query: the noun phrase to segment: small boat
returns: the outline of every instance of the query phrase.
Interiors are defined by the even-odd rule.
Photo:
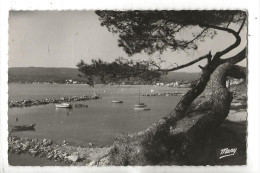
[[[55,105],[57,109],[58,108],[72,108],[72,105],[68,103],[60,103],[62,104],[57,104]]]
[[[123,103],[123,101],[121,100],[112,100],[112,103]]]
[[[31,130],[35,130],[35,128],[36,124],[32,124],[28,125],[23,125],[17,126],[13,126],[9,125],[12,127],[12,130],[19,131]]]
[[[74,104],[74,107],[80,108],[84,107],[88,107],[88,105],[82,104]]]
[[[136,107],[133,109],[137,110],[141,110],[143,111],[152,110],[150,108],[144,107]]]
[[[134,106],[134,107],[139,108],[147,107],[148,106],[144,103],[140,103],[135,105]]]
[[[138,104],[134,105],[135,108],[133,108],[137,110],[138,108],[143,108],[148,106],[144,103],[140,103],[140,86],[139,89],[139,99]],[[142,109],[142,110],[143,110],[144,109]]]

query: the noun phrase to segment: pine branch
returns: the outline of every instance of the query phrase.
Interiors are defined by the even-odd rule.
[[[244,25],[246,20],[246,16],[245,16],[241,25],[238,31],[237,30],[238,35],[242,29]]]
[[[169,72],[170,71],[175,71],[186,67],[194,64],[204,59],[207,59],[211,57],[211,53],[210,53],[208,54],[207,54],[198,58],[194,60],[189,62],[189,63],[184,64],[170,69],[159,69],[159,71]]]
[[[246,46],[243,50],[236,55],[232,57],[226,59],[222,59],[220,60],[222,64],[223,63],[228,62],[232,64],[235,64],[241,61],[247,57],[246,52],[247,54],[247,49]]]
[[[241,41],[241,37],[240,37],[238,32],[237,32],[232,29],[218,26],[212,25],[202,25],[202,27],[206,27],[219,30],[228,32],[229,33],[233,34],[233,35],[236,39],[235,43],[234,43],[222,51],[215,53],[218,55],[216,56],[215,57],[215,58],[220,59],[220,57],[229,52],[235,48],[240,45]]]
[[[198,39],[205,31],[209,29],[210,28],[205,28],[205,29],[201,31],[201,33],[196,36],[196,37],[191,40],[187,42],[180,46],[186,46],[191,43]]]

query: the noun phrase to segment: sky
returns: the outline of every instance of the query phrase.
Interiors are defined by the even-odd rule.
[[[150,56],[144,53],[139,54],[129,57],[118,44],[118,35],[108,31],[106,27],[101,26],[97,15],[92,11],[10,11],[9,16],[9,56],[8,67],[28,67],[32,66],[37,67],[67,67],[76,68],[76,65],[81,59],[88,63],[93,59],[97,59],[100,58],[108,62],[112,62],[115,58],[122,57],[135,59],[146,58],[156,58],[160,57],[168,62],[168,65],[175,63],[179,65],[186,63],[198,57],[207,54],[210,50],[213,55],[216,51],[220,51],[224,49],[235,41],[233,36],[225,32],[219,32],[212,40],[210,39],[206,40],[206,42],[200,43],[197,51],[191,53],[167,51],[162,54],[156,53]],[[230,52],[226,57],[234,55],[244,48],[246,44],[246,32],[244,28],[241,32],[242,42],[238,48]],[[206,59],[189,67],[179,70],[185,72],[198,72],[202,70],[197,65],[205,65]],[[188,33],[183,32],[181,36],[186,37]],[[246,66],[246,59],[240,65]]]

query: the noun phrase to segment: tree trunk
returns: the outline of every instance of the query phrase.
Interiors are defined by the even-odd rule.
[[[219,66],[212,75],[213,93],[211,99],[203,102],[190,110],[186,114],[187,116],[182,115],[181,117],[173,118],[177,116],[168,116],[144,130],[135,134],[131,134],[123,136],[114,142],[113,147],[109,154],[96,163],[103,165],[151,165],[166,164],[170,162],[172,164],[185,164],[184,159],[186,155],[197,147],[197,143],[201,141],[213,133],[225,119],[229,112],[231,102],[233,98],[231,94],[226,87],[226,80],[227,76],[230,76],[238,78],[246,78],[246,73],[245,68],[240,67],[227,63],[226,63]],[[205,85],[203,89],[204,91]]]

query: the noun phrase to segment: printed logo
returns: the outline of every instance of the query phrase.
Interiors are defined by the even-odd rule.
[[[231,148],[233,149],[225,148],[220,150],[219,159],[225,158],[226,157],[235,155],[235,154],[237,150],[237,148]]]

